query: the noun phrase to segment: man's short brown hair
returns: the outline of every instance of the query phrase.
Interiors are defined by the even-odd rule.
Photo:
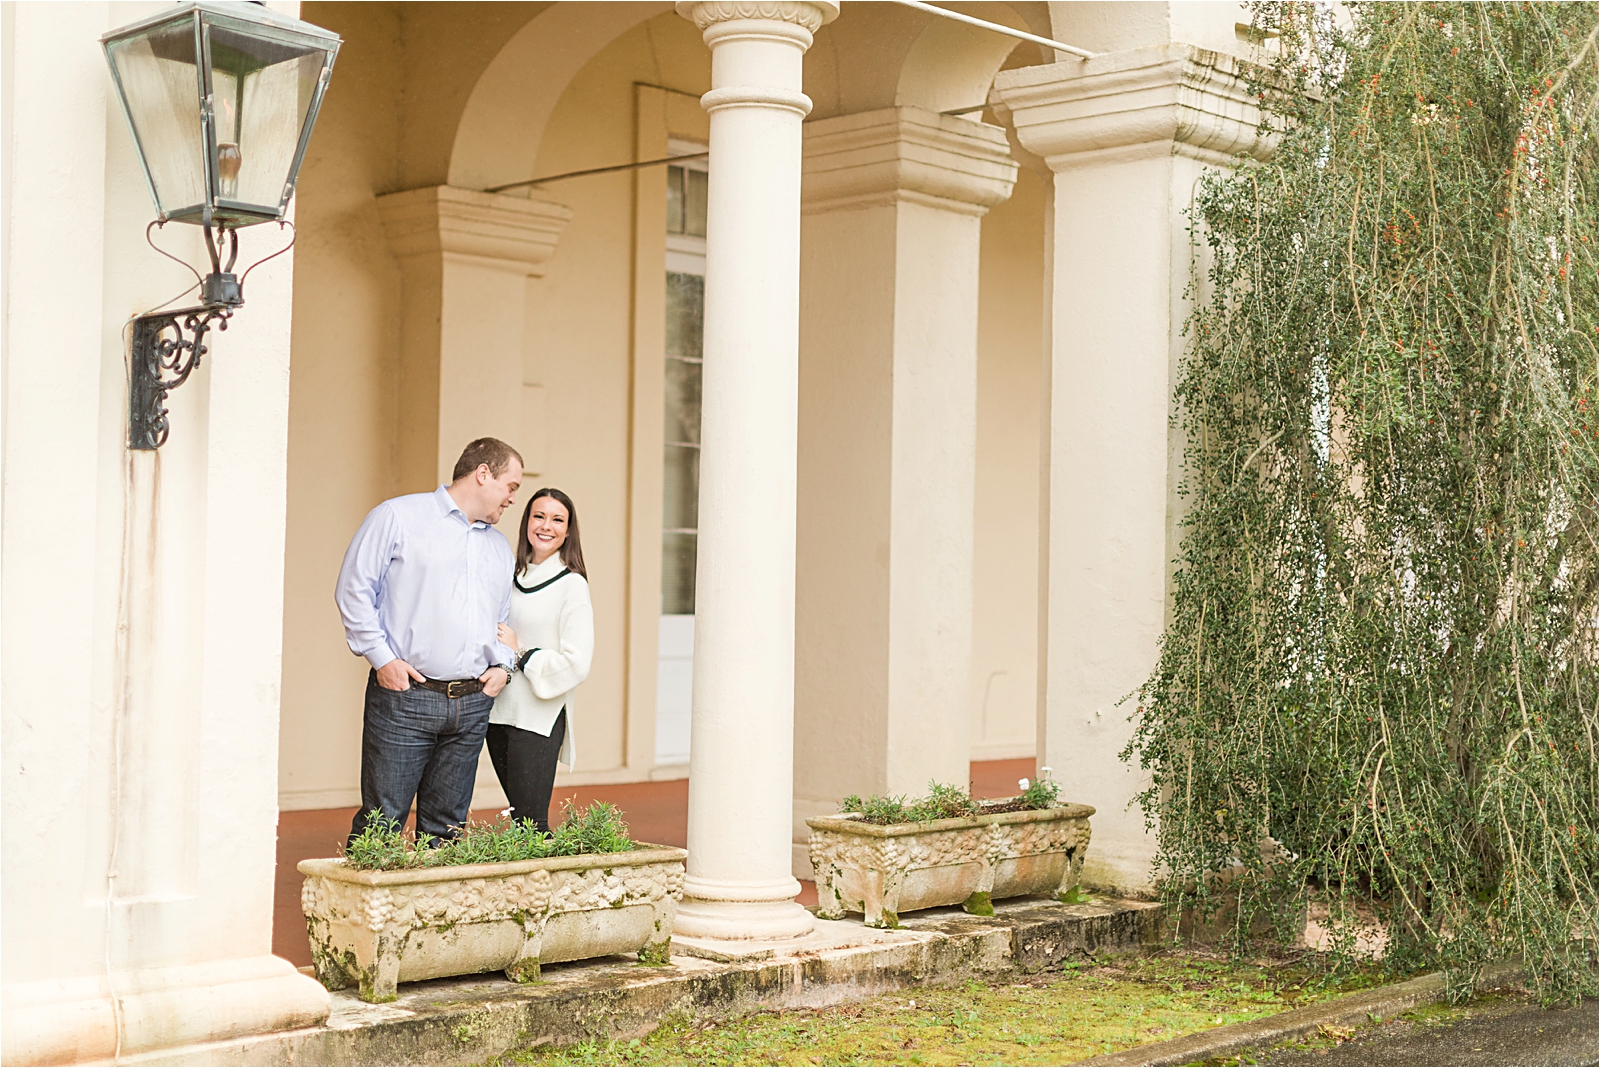
[[[505,442],[491,437],[483,437],[470,442],[464,449],[453,470],[452,481],[459,480],[471,474],[481,465],[487,464],[492,475],[497,478],[503,474],[514,459],[520,464],[522,459],[519,453]]]

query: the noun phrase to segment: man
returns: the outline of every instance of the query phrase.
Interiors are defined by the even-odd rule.
[[[350,649],[371,664],[365,697],[361,773],[362,805],[352,824],[351,838],[363,831],[374,813],[403,824],[415,797],[418,835],[452,839],[466,821],[493,699],[509,681],[513,652],[496,641],[496,624],[507,619],[513,571],[513,552],[505,537],[493,529],[520,485],[523,463],[514,448],[494,438],[479,438],[468,445],[455,465],[450,485],[385,501],[368,514],[345,553],[335,592]]]

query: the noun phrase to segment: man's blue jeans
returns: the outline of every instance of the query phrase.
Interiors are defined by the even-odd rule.
[[[403,826],[415,798],[417,807],[417,832],[437,839],[452,838],[467,821],[480,753],[483,746],[493,699],[480,692],[456,699],[413,685],[406,691],[388,690],[378,684],[375,672],[370,672],[365,697],[361,774],[362,807],[352,823],[352,838],[365,829],[369,814],[379,812]]]

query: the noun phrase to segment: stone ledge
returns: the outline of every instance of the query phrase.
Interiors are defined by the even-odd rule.
[[[619,956],[545,968],[543,982],[523,987],[493,975],[403,984],[396,1002],[380,1005],[363,1004],[347,991],[333,994],[333,1012],[324,1026],[125,1058],[119,1063],[181,1065],[353,1065],[482,1063],[520,1046],[642,1036],[669,1015],[714,1016],[766,1008],[820,1007],[863,998],[918,983],[950,983],[971,976],[1046,969],[1084,951],[1137,948],[1157,941],[1162,913],[1154,904],[1106,899],[1083,905],[1062,905],[1038,897],[997,903],[995,917],[969,917],[957,909],[934,909],[908,915],[898,930],[864,932],[860,944],[784,951],[764,959],[726,962],[675,954],[669,967],[646,967]]]

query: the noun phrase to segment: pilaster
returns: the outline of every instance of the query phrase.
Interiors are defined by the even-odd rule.
[[[1046,161],[1053,171],[1175,155],[1214,165],[1230,165],[1240,154],[1266,160],[1276,140],[1261,129],[1261,114],[1251,94],[1242,61],[1234,56],[1177,43],[999,73],[992,96],[1004,107],[1023,146]]]
[[[447,479],[459,450],[474,437],[492,434],[525,451],[525,461],[532,461],[535,452],[517,442],[536,437],[537,391],[523,389],[524,320],[528,279],[542,276],[572,212],[560,204],[437,185],[378,197],[384,232],[402,271],[403,313],[397,436],[400,491],[421,491]]]
[[[1017,165],[1010,159],[1003,130],[983,124],[910,107],[893,107],[815,121],[806,126],[802,209],[808,214],[909,202],[976,218],[1011,196]]]
[[[1045,161],[1053,173],[1047,438],[1043,444],[1041,653],[1040,764],[1053,766],[1070,800],[1095,805],[1095,842],[1085,859],[1085,884],[1131,893],[1151,891],[1156,841],[1132,799],[1148,784],[1148,776],[1119,756],[1132,733],[1132,704],[1122,702],[1147,679],[1156,661],[1180,534],[1183,443],[1170,416],[1193,280],[1204,248],[1191,238],[1186,210],[1206,169],[1269,157],[1275,138],[1263,128],[1239,58],[1177,43],[999,73],[990,99],[1022,147]]]
[[[796,631],[796,777],[792,862],[797,875],[810,876],[805,818],[835,811],[838,799],[850,793],[922,793],[930,780],[966,784],[970,752],[978,283],[981,216],[1012,193],[1016,171],[1001,129],[905,106],[830,118],[806,126],[803,204],[800,465],[799,567]]]

